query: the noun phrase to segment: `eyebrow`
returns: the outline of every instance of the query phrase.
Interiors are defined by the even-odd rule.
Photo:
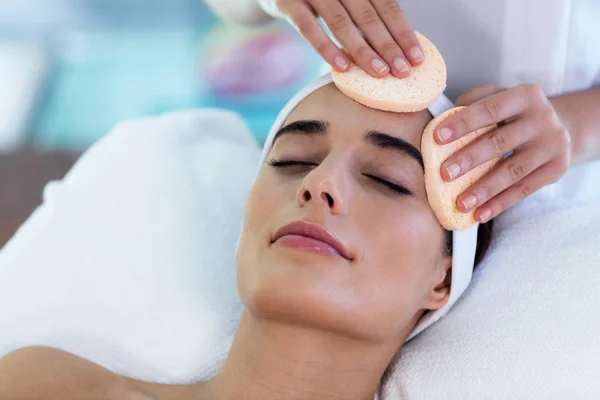
[[[400,138],[378,131],[372,130],[367,132],[364,138],[365,142],[366,142],[382,149],[391,150],[404,155],[407,155],[419,163],[424,171],[424,161],[421,152],[414,146],[408,142]]]
[[[273,145],[275,144],[276,140],[282,136],[289,134],[299,134],[309,136],[322,136],[326,134],[330,126],[329,122],[320,120],[302,120],[293,122],[281,128],[276,134],[273,140]]]
[[[391,150],[403,155],[407,155],[419,163],[424,171],[424,164],[421,152],[414,146],[403,139],[391,135],[387,133],[375,130],[368,130],[364,136],[364,142],[372,145],[384,150]],[[298,134],[308,136],[323,136],[327,134],[330,126],[329,122],[321,120],[302,120],[293,122],[281,128],[276,134],[273,141],[273,146],[276,140],[282,136],[289,134]]]

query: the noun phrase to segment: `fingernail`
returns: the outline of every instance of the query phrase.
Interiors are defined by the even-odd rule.
[[[452,136],[453,132],[450,128],[445,127],[439,130],[438,131],[438,137],[440,141],[444,142],[448,140]]]
[[[405,72],[409,70],[410,70],[410,68],[408,64],[403,58],[399,57],[394,60],[394,68],[399,72]]]
[[[468,196],[462,199],[461,201],[465,210],[468,211],[472,209],[476,204],[477,203],[477,199],[476,197],[472,195],[468,195]]]
[[[453,163],[446,167],[446,169],[448,174],[451,180],[452,180],[457,176],[459,175],[461,170],[460,166],[456,163]]]
[[[488,209],[484,209],[486,210],[481,211],[479,215],[479,219],[481,223],[485,223],[486,222],[490,219],[491,215],[491,211]]]
[[[335,64],[339,70],[345,70],[348,68],[349,64],[347,60],[343,57],[339,56],[335,58]]]
[[[415,61],[419,61],[423,60],[424,56],[424,55],[421,49],[417,47],[413,47],[410,51],[410,55],[411,59]]]
[[[380,60],[378,59],[373,59],[371,62],[371,66],[376,73],[382,74],[388,70],[388,69],[387,65]]]

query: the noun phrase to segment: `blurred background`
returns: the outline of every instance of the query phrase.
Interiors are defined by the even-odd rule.
[[[61,178],[80,154],[121,120],[163,113],[174,110],[204,107],[220,107],[235,110],[244,117],[258,142],[262,142],[277,112],[292,94],[316,76],[322,65],[316,53],[287,25],[276,23],[263,28],[248,30],[230,26],[218,21],[202,0],[0,0],[0,247],[40,202],[42,189],[48,180]]]

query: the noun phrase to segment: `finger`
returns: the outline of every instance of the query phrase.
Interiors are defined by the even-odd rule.
[[[327,24],[333,34],[352,57],[356,64],[373,77],[382,77],[387,75],[390,70],[386,62],[381,58],[377,54],[363,38],[343,5],[337,1],[329,1],[313,0],[312,5],[317,12]]]
[[[410,66],[401,48],[395,41],[381,19],[376,10],[370,2],[361,0],[342,0],[343,3],[353,20],[364,35],[366,40],[387,63],[391,68],[393,75],[400,78],[406,78],[410,73]]]
[[[451,142],[471,132],[487,126],[500,123],[505,120],[519,115],[526,111],[530,105],[531,101],[525,86],[519,86],[493,95],[478,101],[450,117],[439,126],[437,130],[437,139],[440,144]]]
[[[476,87],[459,96],[455,102],[456,106],[467,106],[492,95],[503,91],[507,89],[491,84],[485,84]]]
[[[533,118],[521,118],[509,124],[500,127],[482,136],[464,148],[458,151],[442,163],[440,172],[443,179],[448,182],[455,180],[480,165],[495,158],[500,157],[526,143],[531,141],[537,136],[539,131],[544,128],[542,120]]]
[[[387,29],[398,44],[413,66],[421,65],[425,58],[423,49],[412,27],[409,23],[404,13],[400,7],[397,0],[371,0],[378,14],[383,21]]]
[[[287,2],[284,11],[287,14],[300,33],[312,46],[325,61],[338,71],[343,72],[348,70],[350,66],[350,62],[346,56],[332,41],[319,24],[309,5],[303,2]]]
[[[494,169],[459,196],[456,205],[459,210],[463,212],[469,212],[485,203],[508,188],[518,183],[541,166],[549,162],[556,155],[551,151],[535,148],[531,146],[520,151],[501,161]]]
[[[547,185],[558,181],[564,173],[560,166],[560,162],[555,163],[549,163],[541,167],[516,184],[511,186],[507,189],[496,196],[476,210],[475,215],[475,219],[480,222],[484,223],[497,216],[523,199],[534,193],[541,188]]]

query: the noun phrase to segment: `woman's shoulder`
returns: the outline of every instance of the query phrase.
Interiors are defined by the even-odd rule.
[[[97,364],[68,352],[49,347],[38,346],[23,348],[10,353],[0,359],[0,400],[13,400],[17,399],[38,400],[53,398],[64,400],[97,399],[108,400],[166,400],[186,398],[197,398],[205,389],[205,384],[173,385],[144,382],[120,376]]]
[[[0,400],[19,399],[36,399],[59,398],[64,400],[87,399],[119,399],[142,400],[151,399],[136,391],[136,387],[129,381],[96,364],[72,354],[61,350],[48,347],[27,347],[12,352],[0,359]]]

